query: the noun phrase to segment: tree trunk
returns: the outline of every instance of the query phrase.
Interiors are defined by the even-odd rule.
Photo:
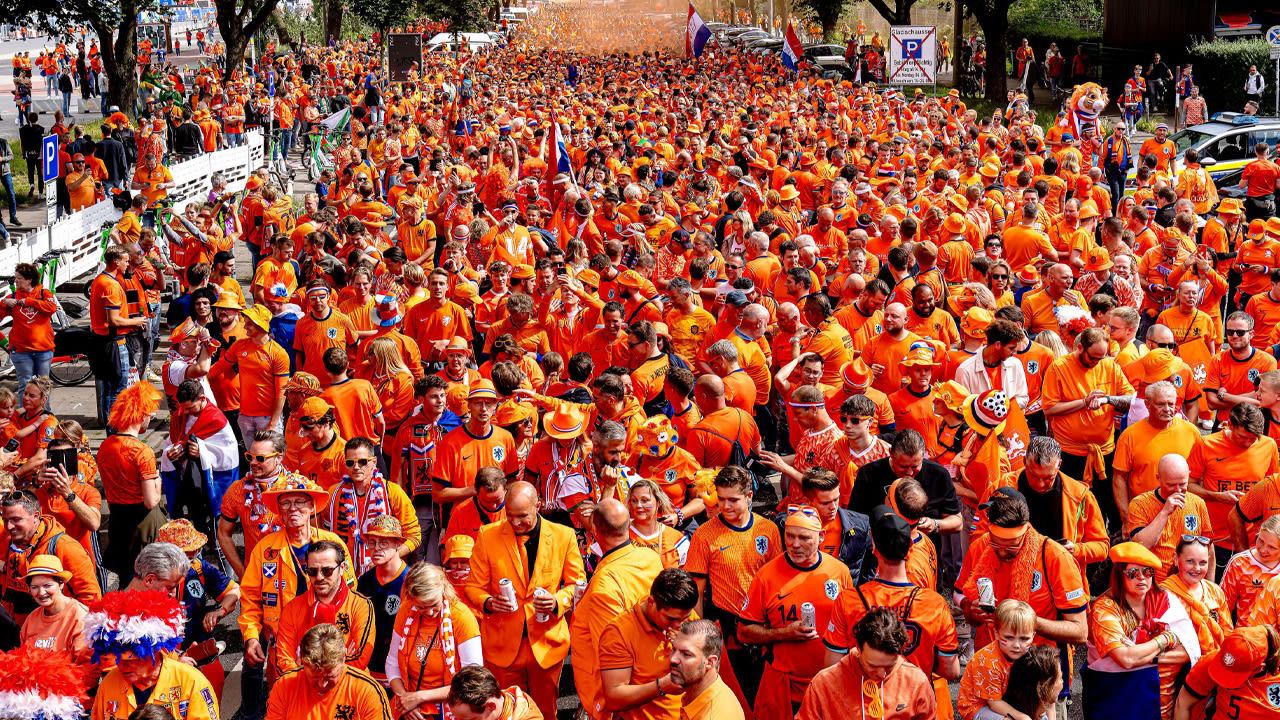
[[[223,78],[224,84],[230,83],[235,77],[235,73],[243,68],[245,54],[251,37],[241,30],[235,30],[230,33],[224,28],[222,32],[225,49],[225,66]]]
[[[284,22],[282,13],[278,9],[272,12],[271,18],[278,36],[281,40],[282,44],[286,46],[292,47],[294,40]]]
[[[130,6],[122,9],[122,17],[126,19],[114,27],[105,23],[94,23],[92,27],[101,40],[103,66],[108,78],[108,97],[104,101],[109,105],[118,105],[124,113],[132,117],[136,115],[136,102],[139,90],[136,49],[136,11]],[[115,42],[110,41],[115,35]]]
[[[1007,11],[1001,13],[997,13],[985,23],[979,18],[987,44],[985,76],[986,82],[985,99],[1002,106],[1007,100],[1007,76],[1005,64],[1007,53],[1006,33],[1008,28]]]
[[[822,22],[823,42],[834,42],[836,37],[836,29],[839,18],[838,14],[822,18]]]
[[[342,0],[330,0],[326,3],[325,12],[325,43],[327,44],[329,40],[340,40],[344,7]]]

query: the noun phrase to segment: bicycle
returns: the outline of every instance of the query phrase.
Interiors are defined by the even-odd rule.
[[[69,297],[66,301],[59,299],[59,311],[62,315],[63,328],[55,329],[54,338],[55,342],[54,355],[50,362],[49,379],[57,385],[65,387],[79,386],[93,374],[85,350],[89,345],[89,327],[71,325],[68,318],[80,319],[88,309],[88,305]],[[39,281],[56,297],[57,282],[56,273],[62,256],[69,254],[70,250],[51,250],[35,259],[40,274]]]
[[[270,132],[269,141],[266,154],[266,162],[269,174],[276,185],[287,194],[292,195],[292,182],[296,170],[302,168],[301,163],[296,166],[287,159],[287,152],[281,146],[281,137],[286,130],[282,128],[276,128]]]

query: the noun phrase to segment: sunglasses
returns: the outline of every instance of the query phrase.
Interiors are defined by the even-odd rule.
[[[1181,537],[1181,541],[1185,543],[1197,543],[1203,546],[1209,546],[1211,541],[1207,536],[1184,534]]]
[[[344,464],[349,468],[353,468],[357,467],[364,468],[377,461],[375,458],[361,458],[359,459],[347,459]]]
[[[1155,573],[1154,569],[1147,567],[1139,567],[1137,568],[1128,568],[1123,572],[1125,579],[1134,580],[1141,578],[1153,578]]]
[[[791,504],[787,506],[787,515],[797,514],[808,517],[814,518],[818,517],[816,509],[810,506],[804,506]]]
[[[994,274],[990,277],[994,280],[1008,280],[1010,276],[1006,274]]]
[[[1160,343],[1156,343],[1152,342],[1154,343],[1150,343],[1154,348],[1159,349],[1163,349],[1174,350],[1178,347],[1176,342]]]
[[[264,455],[259,455],[247,452],[244,455],[247,461],[261,463],[271,458],[280,456],[282,453],[276,452]]]
[[[844,422],[860,423],[871,419],[871,416],[861,416],[841,415],[841,421]]]
[[[1228,329],[1224,332],[1229,336],[1236,336],[1238,337],[1247,335],[1251,330]]]
[[[340,566],[336,565],[335,566],[321,567],[307,567],[305,570],[306,575],[312,578],[314,578],[318,576],[326,578],[331,577],[339,570]]]

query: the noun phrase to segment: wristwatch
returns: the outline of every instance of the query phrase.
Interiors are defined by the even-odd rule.
[[[74,491],[70,491],[68,494],[63,497],[64,500],[68,505],[72,503],[77,499],[77,495]]]

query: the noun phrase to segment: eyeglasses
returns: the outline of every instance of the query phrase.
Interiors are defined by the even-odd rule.
[[[1007,274],[994,274],[990,277],[994,280],[1000,280],[1007,281],[1011,277]]]
[[[332,577],[335,572],[341,567],[335,564],[335,566],[321,567],[308,567],[305,569],[305,573],[312,578],[319,576],[326,578]]]
[[[357,459],[349,459],[345,460],[345,465],[349,468],[359,467],[364,468],[372,463],[376,462],[376,458],[361,458]]]
[[[280,456],[282,454],[278,452],[271,453],[264,455],[259,455],[247,452],[244,455],[247,461],[261,463],[271,458]]]
[[[1211,541],[1207,536],[1184,534],[1180,537],[1183,543],[1197,543],[1203,546],[1209,546]]]
[[[284,500],[276,502],[278,507],[281,511],[296,509],[305,509],[306,505],[313,501],[307,500],[282,501]]]
[[[1251,330],[1227,329],[1225,332],[1227,336],[1235,336],[1239,337],[1247,335]]]
[[[1176,342],[1160,343],[1154,342],[1150,342],[1148,343],[1157,349],[1163,349],[1174,350],[1178,347]]]
[[[1123,572],[1125,579],[1134,580],[1141,578],[1153,578],[1155,573],[1153,568],[1145,567],[1139,567],[1137,568],[1128,568]]]

